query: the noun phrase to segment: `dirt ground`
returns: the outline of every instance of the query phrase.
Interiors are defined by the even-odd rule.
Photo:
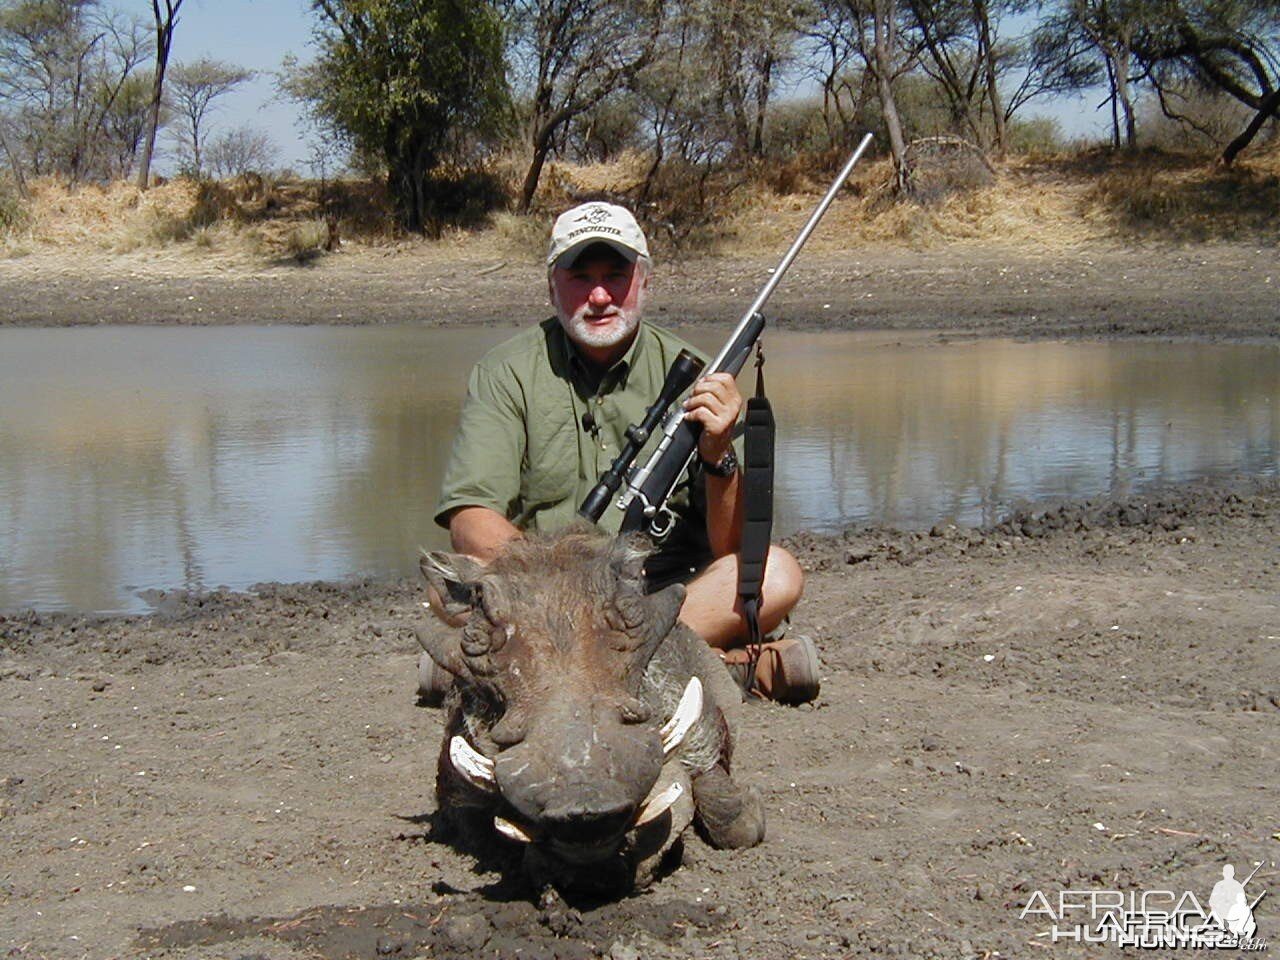
[[[992,530],[866,531],[791,541],[811,575],[794,627],[816,637],[825,660],[822,697],[811,707],[751,705],[740,733],[737,775],[764,791],[771,820],[765,845],[745,852],[713,852],[691,837],[683,866],[642,896],[557,917],[543,916],[529,898],[434,837],[433,762],[441,734],[441,713],[414,705],[416,584],[265,586],[257,596],[174,597],[154,617],[100,621],[34,614],[0,620],[0,700],[5,732],[4,780],[0,783],[0,941],[13,957],[667,957],[1026,956],[1086,953],[1039,937],[1048,924],[1019,916],[1034,890],[1188,888],[1205,898],[1223,863],[1266,861],[1251,890],[1277,885],[1280,675],[1280,486],[1236,490],[1185,488],[1141,503],[1068,505],[1018,516]],[[1280,924],[1268,897],[1257,909],[1260,932],[1274,936]]]
[[[415,705],[415,625],[424,617],[417,583],[265,585],[252,594],[167,595],[150,617],[103,619],[31,613],[0,617],[0,851],[0,947],[10,957],[316,958],[379,957],[745,958],[1114,956],[1119,948],[1051,943],[1045,916],[1021,916],[1034,892],[1190,890],[1204,902],[1227,862],[1243,875],[1262,861],[1248,891],[1273,890],[1256,908],[1259,937],[1280,939],[1280,813],[1275,792],[1280,770],[1280,481],[1180,487],[1133,501],[1041,505],[989,529],[851,530],[840,536],[790,539],[809,576],[793,627],[816,638],[824,660],[822,697],[801,709],[752,703],[739,732],[737,776],[764,792],[771,822],[765,844],[745,852],[714,852],[690,836],[682,866],[643,895],[545,913],[520,889],[444,843],[434,825],[433,779],[442,715]],[[879,254],[840,267],[827,257],[804,267],[781,315],[794,322],[937,328],[975,334],[1276,338],[1275,250],[1232,247],[1001,258],[960,251]],[[219,276],[151,263],[4,263],[0,286],[15,322],[260,320],[264,304],[278,321],[493,320],[513,301],[525,316],[536,269],[395,262],[351,261]],[[765,266],[756,261],[698,264],[675,273],[657,301],[666,316],[712,317],[722,290],[761,280]]]
[[[1276,245],[1225,243],[1188,246],[1092,246],[1076,248],[954,244],[919,250],[874,248],[841,254],[805,249],[765,310],[778,326],[942,330],[997,336],[1144,336],[1243,338],[1280,336],[1280,263]],[[400,249],[350,246],[310,264],[244,265],[191,254],[109,256],[54,250],[0,263],[1,324],[68,325],[106,323],[204,324],[245,323],[506,323],[524,325],[548,312],[539,249],[516,255],[477,246],[454,250],[442,245]],[[658,261],[651,291],[649,315],[667,323],[736,322],[783,253],[766,256]]]

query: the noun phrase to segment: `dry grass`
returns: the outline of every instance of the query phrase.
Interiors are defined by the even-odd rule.
[[[0,230],[0,252],[12,256],[52,249],[199,257],[256,262],[304,261],[320,255],[338,235],[344,243],[447,249],[451,255],[527,261],[544,250],[551,214],[587,196],[633,196],[647,171],[647,157],[629,153],[613,163],[587,166],[548,165],[531,215],[473,213],[492,199],[482,195],[499,183],[513,193],[523,167],[516,157],[473,184],[466,226],[447,227],[435,241],[405,236],[396,226],[384,185],[375,183],[271,183],[256,177],[203,185],[180,179],[143,192],[125,183],[72,191],[43,180],[33,184],[30,202],[9,206]],[[999,168],[992,184],[934,178],[926,199],[902,201],[893,194],[891,166],[886,158],[863,161],[810,242],[814,249],[836,252],[870,246],[1000,243],[1059,250],[1091,243],[1142,240],[1280,239],[1280,144],[1248,153],[1230,170],[1204,157],[1147,152],[1120,155],[1099,151],[1012,160]],[[738,172],[700,180],[690,171],[673,171],[659,182],[655,203],[640,212],[660,259],[674,252],[754,255],[783,249],[801,228],[841,157],[804,158],[747,175]]]

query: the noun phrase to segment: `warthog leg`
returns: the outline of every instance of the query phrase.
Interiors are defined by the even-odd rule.
[[[692,786],[697,824],[709,844],[720,849],[737,849],[751,847],[761,842],[765,834],[765,816],[763,802],[757,790],[744,788],[735,782],[723,766],[717,765],[692,779]]]

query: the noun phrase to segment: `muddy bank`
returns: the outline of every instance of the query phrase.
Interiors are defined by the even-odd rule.
[[[770,303],[770,319],[783,326],[883,329],[934,329],[961,334],[1062,337],[1133,336],[1273,338],[1280,334],[1276,295],[1280,279],[1275,245],[1223,244],[1030,250],[994,244],[954,245],[923,250],[855,249],[842,254],[805,250]],[[308,265],[239,266],[194,254],[158,257],[41,253],[0,264],[0,295],[6,306],[1,323],[26,325],[304,323],[527,324],[545,315],[545,283],[537,251],[484,256],[441,248],[382,250],[351,246]],[[657,264],[649,314],[667,323],[736,322],[783,253],[727,258],[695,257]]]
[[[1225,862],[1245,871],[1264,861],[1249,890],[1275,888],[1280,820],[1272,789],[1280,774],[1280,485],[1182,488],[1127,503],[1069,503],[1020,512],[992,529],[855,530],[838,537],[794,537],[810,581],[794,627],[815,636],[824,656],[824,694],[812,707],[752,706],[740,735],[738,775],[764,792],[771,819],[766,844],[749,852],[716,853],[690,837],[683,866],[648,893],[617,903],[541,912],[526,895],[442,842],[433,824],[433,769],[442,718],[413,704],[417,584],[267,585],[250,595],[157,596],[154,616],[103,620],[30,614],[0,620],[0,708],[6,753],[0,781],[0,944],[13,957],[599,957],[1098,956],[1100,951],[1046,942],[1044,919],[1018,917],[1035,890],[1190,889],[1205,901]],[[1272,940],[1280,927],[1272,893],[1257,906],[1258,933]]]

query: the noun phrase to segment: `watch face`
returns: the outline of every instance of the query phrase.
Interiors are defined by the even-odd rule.
[[[708,464],[704,462],[703,466],[707,473],[717,477],[726,478],[731,476],[738,470],[739,464],[734,452],[731,448],[717,464]]]

